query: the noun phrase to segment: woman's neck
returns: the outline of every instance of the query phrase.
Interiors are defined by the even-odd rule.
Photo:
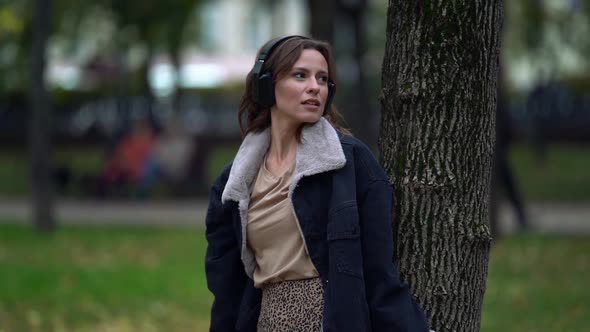
[[[270,145],[267,156],[267,160],[272,160],[272,162],[280,164],[291,161],[295,158],[298,143],[296,135],[299,126],[280,121],[273,121],[271,127],[271,138]]]

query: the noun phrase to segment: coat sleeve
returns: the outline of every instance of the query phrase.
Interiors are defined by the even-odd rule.
[[[394,263],[394,249],[392,225],[393,190],[382,169],[374,158],[364,151],[363,166],[364,173],[362,182],[366,183],[361,194],[358,198],[358,205],[362,240],[363,264],[366,294],[370,312],[372,331],[425,332],[429,331],[424,313],[415,300],[407,285],[400,280],[399,273]]]
[[[214,296],[214,300],[211,311],[210,332],[224,331],[235,331],[242,295],[246,285],[247,278],[240,257],[240,250],[235,232],[232,226],[231,211],[223,208],[221,200],[224,184],[220,177],[211,189],[209,205],[206,218],[206,238],[208,243],[205,261],[205,268],[208,288]]]

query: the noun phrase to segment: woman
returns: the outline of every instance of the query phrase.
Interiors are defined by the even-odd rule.
[[[428,331],[425,318],[406,286],[402,284],[393,263],[393,248],[391,222],[392,191],[386,175],[366,146],[336,126],[336,111],[331,102],[335,89],[335,69],[329,44],[300,36],[289,36],[270,41],[261,48],[254,67],[248,76],[239,112],[240,125],[245,138],[232,164],[225,168],[212,187],[206,223],[208,246],[206,258],[207,285],[215,297],[211,314],[211,331]]]

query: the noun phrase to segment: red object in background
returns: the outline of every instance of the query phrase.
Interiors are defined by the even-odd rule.
[[[114,182],[122,178],[130,182],[136,182],[140,179],[146,163],[153,150],[155,139],[153,132],[147,123],[139,122],[121,141],[116,148],[112,157],[106,163],[103,175],[107,181]]]

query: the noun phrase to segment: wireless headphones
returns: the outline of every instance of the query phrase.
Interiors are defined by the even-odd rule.
[[[275,86],[273,80],[273,74],[270,70],[265,70],[264,65],[266,61],[277,47],[284,42],[292,38],[309,39],[308,37],[296,35],[291,35],[277,38],[268,43],[266,47],[261,50],[251,71],[251,90],[252,98],[260,107],[269,108],[276,103],[275,94]],[[326,104],[324,109],[324,113],[329,109],[335,92],[335,84],[332,82],[328,82],[328,96],[326,100]]]

